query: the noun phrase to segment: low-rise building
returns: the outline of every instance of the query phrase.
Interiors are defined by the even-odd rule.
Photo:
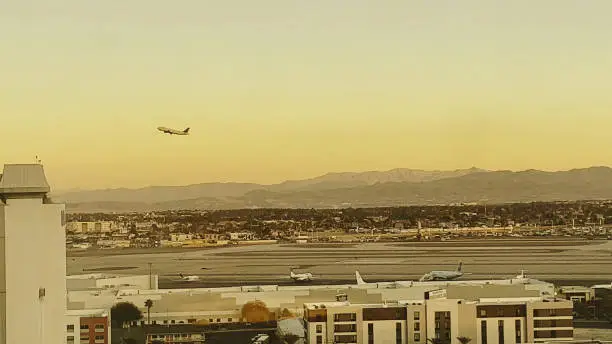
[[[110,311],[103,309],[92,309],[90,310],[68,310],[66,316],[66,344],[111,344],[111,326]]]
[[[563,296],[565,299],[577,302],[587,303],[592,301],[595,297],[595,289],[581,286],[563,286],[559,288],[559,294]]]
[[[83,222],[74,221],[66,223],[66,230],[75,233],[107,233],[112,232],[115,228],[115,223],[111,221],[93,221]]]
[[[458,337],[467,337],[475,344],[533,343],[549,341],[568,341],[573,339],[573,330],[572,315],[573,305],[571,301],[539,297],[487,299],[473,300],[447,298],[444,294],[432,299],[412,300],[378,304],[355,304],[348,301],[334,302],[308,303],[304,305],[304,317],[308,334],[307,344],[338,343],[362,343],[425,344],[431,339],[437,339],[444,343],[459,344]]]

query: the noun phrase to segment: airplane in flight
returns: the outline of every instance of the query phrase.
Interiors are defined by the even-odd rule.
[[[420,282],[427,281],[447,281],[454,280],[466,274],[462,270],[462,262],[459,262],[456,271],[432,271],[422,276],[419,280]]]
[[[164,127],[158,127],[157,129],[162,132],[165,133],[172,135],[189,135],[189,131],[190,129],[189,127],[184,130],[178,130],[170,128]]]
[[[312,280],[313,279],[313,275],[310,273],[309,272],[305,273],[296,274],[293,272],[293,268],[291,268],[290,271],[290,278],[294,280],[296,282],[307,282]]]
[[[179,273],[180,279],[181,281],[192,282],[198,281],[200,279],[199,276],[195,275],[185,276],[181,273]]]

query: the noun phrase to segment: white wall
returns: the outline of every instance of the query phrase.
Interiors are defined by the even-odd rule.
[[[65,334],[66,338],[65,343],[68,343],[66,339],[70,336],[74,337],[74,343],[76,344],[80,343],[80,315],[75,315],[67,314],[65,318]],[[68,325],[72,325],[73,326],[73,330],[68,330]]]
[[[0,340],[0,344],[24,343],[35,344],[46,344],[65,343],[65,320],[62,315],[66,313],[66,280],[65,228],[62,223],[62,213],[65,209],[64,204],[43,204],[41,197],[36,199],[8,199],[6,205],[0,206],[0,212],[3,212],[4,220],[2,226],[4,230],[4,250],[6,303],[0,313],[6,320],[6,327]],[[39,301],[39,288],[45,288],[46,296]]]
[[[316,340],[317,336],[321,336],[322,338],[322,343],[327,343],[327,323],[323,322],[309,322],[308,324],[307,322],[308,339],[308,343],[311,344],[317,344]],[[321,333],[317,333],[316,329],[318,324],[319,325],[323,328],[322,329]]]

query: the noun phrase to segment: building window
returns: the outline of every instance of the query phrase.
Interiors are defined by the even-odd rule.
[[[499,317],[503,317],[504,315],[504,309],[502,308],[498,308],[497,311],[497,316]]]
[[[402,324],[400,323],[396,323],[396,344],[402,344]]]
[[[480,316],[482,317],[486,317],[487,315],[487,313],[485,309],[480,309]]]
[[[67,342],[67,344],[74,344],[74,336],[67,336],[66,340]]]
[[[318,335],[317,337],[316,335],[316,344],[323,344],[323,340],[322,336]]]
[[[80,329],[83,330],[89,330],[89,326],[87,325],[80,325]]]
[[[482,320],[481,323],[481,344],[487,344],[487,322],[486,320]]]
[[[74,325],[67,325],[67,332],[74,332]]]
[[[518,344],[522,342],[521,327],[521,321],[517,319],[516,321],[515,319],[515,342]]]
[[[316,325],[316,333],[322,333],[322,325],[318,324],[320,325]]]
[[[420,333],[414,333],[414,341],[416,342],[420,342]]]
[[[356,335],[335,335],[334,340],[337,343],[356,343],[358,342],[357,337]]]
[[[420,313],[419,311],[415,311],[414,314],[414,320],[416,321],[420,320]]]
[[[356,321],[356,313],[339,313],[334,315],[334,321],[337,322],[352,322]]]
[[[375,326],[371,323],[369,323],[368,326],[368,344],[374,344],[374,331],[373,326]]]
[[[415,322],[414,325],[414,331],[416,332],[420,331],[420,322]]]
[[[504,344],[505,335],[504,334],[504,322],[503,320],[499,320],[498,323],[498,343],[500,344]]]
[[[334,326],[334,332],[339,333],[350,333],[357,332],[356,324],[338,324]]]

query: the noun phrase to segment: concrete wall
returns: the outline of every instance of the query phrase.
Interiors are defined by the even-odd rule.
[[[6,323],[0,338],[0,344],[22,343],[37,344],[65,343],[65,325],[63,316],[66,312],[66,280],[65,228],[61,217],[65,209],[64,204],[43,204],[42,198],[30,198],[8,199],[6,205],[0,206],[0,212],[4,218],[0,226],[4,239],[0,247],[3,251],[5,270],[2,283],[5,288],[5,298],[2,302],[0,312]],[[45,288],[45,296],[39,299],[39,288]]]

